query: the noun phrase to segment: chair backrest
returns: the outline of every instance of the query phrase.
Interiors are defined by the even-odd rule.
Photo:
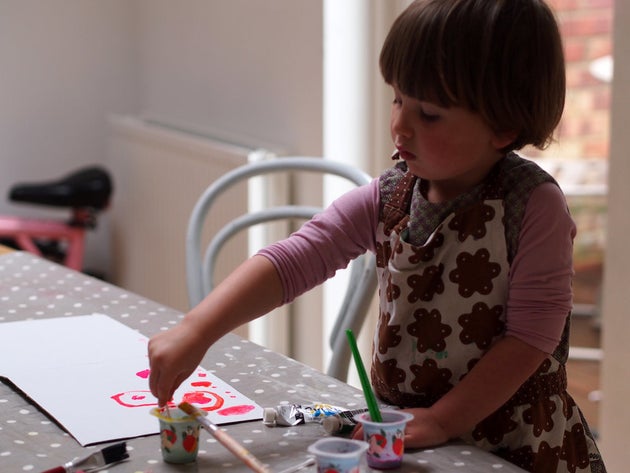
[[[277,172],[296,171],[305,171],[339,176],[359,186],[369,183],[372,178],[361,170],[342,163],[311,157],[285,157],[276,159],[246,164],[227,173],[210,185],[198,200],[190,216],[186,238],[186,268],[189,303],[191,307],[196,305],[214,288],[213,278],[217,257],[223,246],[232,236],[252,226],[267,222],[289,219],[309,219],[323,208],[299,205],[288,205],[269,208],[239,216],[228,223],[212,237],[203,257],[201,237],[206,217],[218,196],[237,183],[256,176]],[[332,350],[332,358],[327,369],[327,374],[342,380],[346,380],[351,353],[345,334],[346,329],[351,329],[358,335],[370,305],[376,286],[375,256],[370,253],[365,253],[351,262],[349,280],[347,290],[328,343]]]

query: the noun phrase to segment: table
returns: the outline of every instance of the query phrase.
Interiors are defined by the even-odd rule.
[[[96,312],[105,314],[148,336],[176,325],[184,314],[107,283],[24,252],[0,252],[0,323],[37,318],[84,315]],[[320,401],[348,408],[365,407],[365,402],[361,391],[298,362],[229,333],[211,348],[201,365],[265,408],[284,402],[305,404]],[[56,466],[105,446],[83,448],[37,407],[7,384],[0,382],[0,471],[8,473],[30,471],[37,472]],[[307,446],[326,433],[320,425],[312,424],[290,427],[266,427],[259,420],[222,427],[276,472],[305,460]],[[103,471],[111,473],[145,473],[209,471],[218,472],[246,472],[250,471],[207,433],[202,432],[198,462],[186,465],[172,465],[162,462],[158,435],[126,440],[131,460]],[[498,471],[506,473],[524,471],[493,455],[462,443],[455,442],[438,448],[417,450],[406,453],[402,472],[443,472],[464,471],[468,473]],[[312,466],[300,471],[313,473],[317,469]],[[59,389],[71,381],[60,380]]]

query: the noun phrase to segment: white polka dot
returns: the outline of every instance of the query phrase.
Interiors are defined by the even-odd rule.
[[[35,468],[34,467],[33,465],[26,465],[22,467],[22,470],[25,471],[31,471]]]
[[[494,469],[499,469],[503,468],[503,465],[501,464],[493,464],[492,467]]]
[[[0,456],[4,457],[12,455],[10,451],[2,451],[4,452],[0,452]]]
[[[239,380],[241,379],[236,378],[232,378],[231,380],[230,378],[230,382],[236,383],[241,381]]]
[[[58,448],[62,445],[58,443],[53,443],[49,445],[51,446],[49,447],[54,448]]]
[[[265,392],[265,390],[261,389],[256,389],[254,392],[257,394],[261,394]]]
[[[30,412],[29,410],[25,409],[20,409],[18,412],[21,414],[26,415],[24,414],[29,414]]]
[[[29,434],[27,435],[31,436],[35,436],[39,435],[38,432],[34,432],[32,431],[27,433]]]
[[[456,462],[455,461],[454,466],[458,467],[462,467],[466,465],[465,464],[464,462]]]
[[[473,452],[466,450],[464,450],[460,452],[463,455],[471,455],[472,453]]]

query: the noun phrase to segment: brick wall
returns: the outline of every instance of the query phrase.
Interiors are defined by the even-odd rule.
[[[564,115],[556,134],[557,142],[542,152],[529,147],[523,152],[532,157],[540,156],[567,159],[593,158],[606,160],[609,152],[609,113],[611,93],[611,84],[594,76],[590,71],[593,61],[612,53],[612,32],[614,0],[548,0],[558,19],[563,37],[567,70],[567,95]]]
[[[548,149],[541,151],[528,147],[523,150],[525,155],[540,160],[556,178],[565,191],[578,232],[574,244],[574,257],[575,275],[573,284],[575,302],[598,305],[606,237],[606,217],[607,213],[606,194],[607,168],[609,149],[609,128],[611,93],[611,83],[595,76],[592,71],[593,62],[613,53],[612,36],[614,0],[547,0],[556,13],[563,38],[566,62],[567,92],[564,114],[556,133],[556,141]]]

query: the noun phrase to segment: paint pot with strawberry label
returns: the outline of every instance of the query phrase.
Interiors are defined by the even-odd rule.
[[[397,410],[391,410],[383,409],[381,412],[383,422],[372,422],[369,412],[359,414],[356,418],[363,426],[364,439],[368,444],[367,454],[366,454],[368,466],[373,469],[384,470],[399,468],[402,464],[404,453],[404,435],[406,424],[413,418],[413,414]]]
[[[368,446],[365,442],[338,437],[325,437],[308,446],[308,452],[316,457],[317,469],[317,473],[323,473],[333,472],[340,473],[359,473],[362,459]]]
[[[195,462],[198,454],[200,423],[193,417],[176,407],[153,408],[150,413],[158,418],[160,431],[160,443],[162,455],[165,462],[178,464]]]

